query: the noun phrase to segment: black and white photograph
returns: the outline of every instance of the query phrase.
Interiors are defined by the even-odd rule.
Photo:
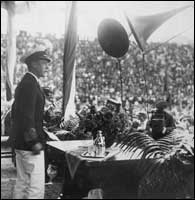
[[[194,199],[194,1],[1,1],[1,199]]]

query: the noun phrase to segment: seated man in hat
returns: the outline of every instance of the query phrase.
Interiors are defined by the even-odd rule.
[[[167,106],[167,103],[163,101],[162,101],[158,103],[157,102],[156,108],[157,109],[153,112],[151,117],[148,123],[148,127],[151,135],[155,140],[159,139],[170,133],[176,127],[175,125],[175,121],[173,117],[168,113],[164,110]]]
[[[16,184],[14,192],[14,199],[44,199],[45,174],[44,159],[44,149],[46,141],[46,136],[43,130],[43,114],[44,110],[45,100],[44,94],[39,84],[39,78],[44,76],[44,74],[47,69],[47,65],[51,60],[47,55],[45,51],[38,51],[33,53],[24,59],[23,62],[28,66],[28,72],[24,76],[18,85],[15,91],[15,97],[14,102],[12,108],[12,135],[13,147],[15,148],[16,158],[16,163],[17,177]]]

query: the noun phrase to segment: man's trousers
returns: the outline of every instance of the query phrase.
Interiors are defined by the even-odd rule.
[[[44,151],[42,151],[37,155],[33,155],[32,151],[15,150],[16,156],[16,160],[17,178],[15,187],[13,195],[13,199],[44,199],[45,185],[45,176]]]

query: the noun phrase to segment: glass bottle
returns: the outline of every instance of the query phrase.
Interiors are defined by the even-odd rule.
[[[89,140],[88,147],[88,152],[90,155],[93,154],[94,148],[94,142],[92,132],[88,132],[88,138],[87,139]]]
[[[105,138],[102,134],[102,131],[98,131],[97,136],[95,142],[95,153],[97,157],[104,157],[105,155]]]

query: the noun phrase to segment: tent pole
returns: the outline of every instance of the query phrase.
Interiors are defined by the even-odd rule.
[[[121,94],[121,98],[122,108],[124,108],[123,95],[123,86],[122,73],[122,69],[120,59],[117,59],[118,63],[118,66],[120,74],[120,82]]]
[[[145,89],[146,105],[145,103],[146,107],[147,117],[149,120],[149,116],[148,101],[148,90],[146,78],[145,67],[145,52],[142,52],[142,60],[143,74]]]

